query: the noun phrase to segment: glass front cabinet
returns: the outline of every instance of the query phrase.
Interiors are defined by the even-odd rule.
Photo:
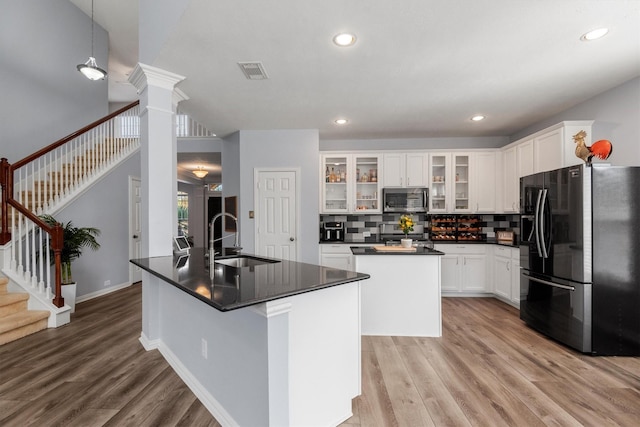
[[[471,155],[467,153],[432,153],[430,157],[430,167],[429,180],[430,184],[429,207],[429,213],[438,213],[471,212],[470,199]]]
[[[321,156],[321,170],[324,175],[321,187],[321,205],[322,213],[352,213],[356,212],[377,213],[381,212],[380,198],[381,194],[381,154],[356,154],[328,153]]]

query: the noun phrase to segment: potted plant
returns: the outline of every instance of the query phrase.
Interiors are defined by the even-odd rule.
[[[406,238],[401,239],[401,243],[402,247],[409,248],[412,246],[412,239],[408,238],[408,233],[414,231],[414,224],[413,219],[411,215],[405,215],[400,216],[399,222],[399,226],[404,234]]]
[[[63,247],[61,252],[62,274],[62,295],[65,300],[65,303],[71,307],[71,313],[75,311],[76,284],[72,279],[71,263],[82,255],[82,250],[86,247],[95,250],[100,249],[100,244],[96,241],[96,237],[100,235],[100,230],[93,227],[84,227],[80,228],[76,227],[70,221],[63,225]],[[39,217],[50,226],[54,226],[60,222],[50,215],[43,215]],[[51,261],[53,264],[54,258],[51,248]]]

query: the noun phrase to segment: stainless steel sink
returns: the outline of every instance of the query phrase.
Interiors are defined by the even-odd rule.
[[[216,258],[215,263],[234,267],[238,268],[245,267],[251,267],[260,265],[276,263],[281,261],[275,260],[267,259],[244,255],[241,255],[237,257],[217,259]]]

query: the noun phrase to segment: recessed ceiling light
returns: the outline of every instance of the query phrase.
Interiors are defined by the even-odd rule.
[[[609,30],[606,28],[599,28],[588,32],[582,35],[580,38],[583,41],[590,41],[598,39],[603,37],[607,34]]]
[[[335,120],[335,123],[339,125],[343,125],[348,123],[348,120],[344,118],[340,118]]]
[[[471,116],[471,120],[477,122],[481,121],[485,119],[485,116],[483,115],[476,115],[472,117]]]
[[[354,34],[346,33],[341,33],[334,36],[333,41],[336,45],[343,47],[352,46],[356,41],[356,37]]]

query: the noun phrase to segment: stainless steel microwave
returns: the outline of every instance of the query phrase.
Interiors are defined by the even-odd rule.
[[[427,212],[428,208],[428,188],[383,188],[383,212],[395,212],[418,213]]]

